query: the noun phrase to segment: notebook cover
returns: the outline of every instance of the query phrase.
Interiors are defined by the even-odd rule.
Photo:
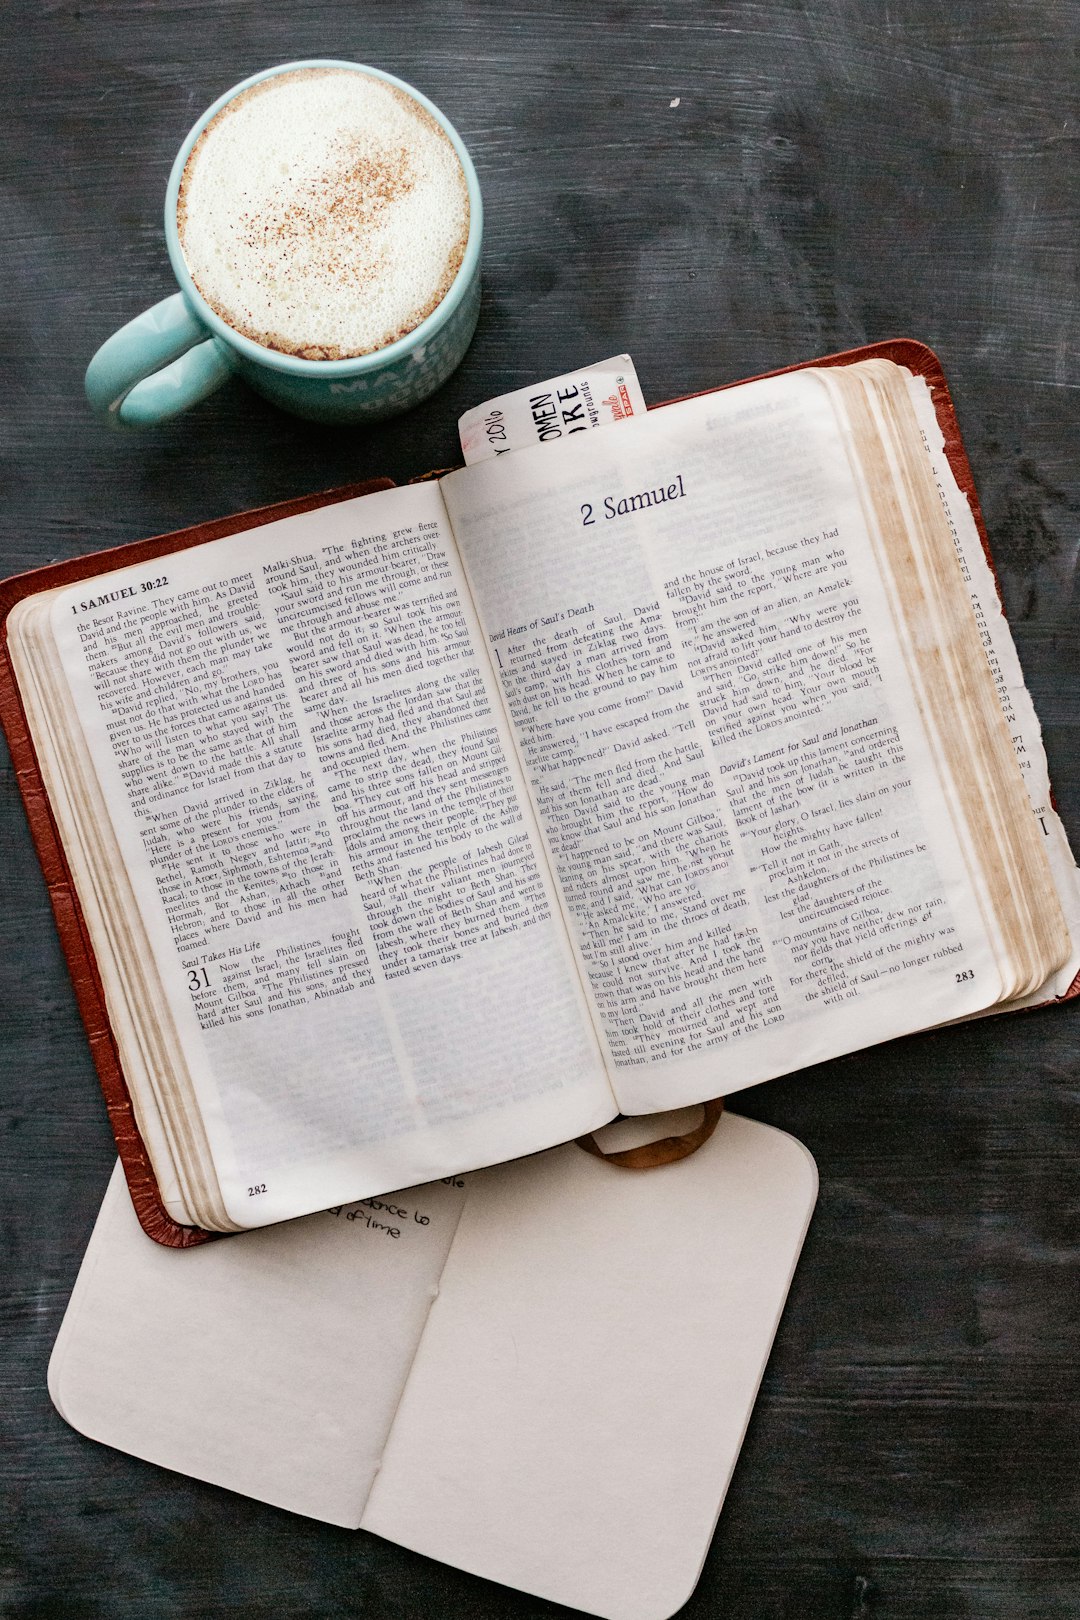
[[[18,782],[97,1070],[124,1171],[140,1223],[151,1239],[170,1247],[188,1247],[218,1235],[176,1223],[162,1205],[150,1161],[138,1128],[106,1011],[101,982],[28,731],[7,644],[7,617],[15,603],[27,596],[201,544],[319,507],[394,486],[392,480],[379,479],[253,510],[172,533],[53,564],[16,576],[0,585],[0,722],[7,736]],[[853,364],[871,358],[888,359],[927,379],[950,465],[970,507],[986,555],[993,569],[987,534],[952,400],[939,360],[929,347],[913,339],[894,339],[790,365],[761,375],[771,377],[813,367]],[[698,397],[760,378],[746,378],[682,398]],[[1070,987],[1063,1000],[1080,995],[1080,973]],[[441,477],[443,470],[423,477]]]

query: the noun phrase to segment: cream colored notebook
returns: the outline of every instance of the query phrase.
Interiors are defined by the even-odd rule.
[[[168,1468],[336,1525],[361,1528],[495,1581],[613,1620],[661,1620],[685,1603],[701,1571],[759,1385],[816,1197],[815,1164],[800,1143],[775,1129],[726,1113],[713,1136],[691,1159],[649,1172],[622,1171],[569,1145],[515,1163],[178,1253],[155,1245],[140,1231],[118,1168],[114,1173],[54,1350],[48,1384],[58,1411],[84,1435]]]

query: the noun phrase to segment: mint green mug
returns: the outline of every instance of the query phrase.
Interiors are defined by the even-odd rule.
[[[457,132],[429,100],[404,81],[372,67],[328,58],[279,65],[247,78],[220,97],[193,126],[173,162],[166,195],[165,229],[168,254],[180,291],[141,314],[112,335],[94,355],[86,372],[85,389],[91,406],[117,424],[146,426],[165,420],[206,398],[233,374],[241,375],[260,395],[297,416],[328,423],[356,423],[386,418],[414,406],[440,387],[462,360],[476,327],[479,312],[482,202],[475,168]],[[347,68],[380,79],[416,100],[444,130],[458,155],[467,182],[470,219],[466,249],[458,273],[439,305],[411,332],[373,353],[338,360],[311,360],[267,348],[230,327],[207,303],[192,280],[181,247],[177,224],[177,206],[182,176],[189,154],[206,126],[234,96],[272,75],[309,68]]]

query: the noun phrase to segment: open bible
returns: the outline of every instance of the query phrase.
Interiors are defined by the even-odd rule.
[[[615,1116],[676,1108],[922,1027],[1067,994],[1076,977],[1080,923],[1075,866],[1052,806],[1039,734],[966,494],[969,478],[937,362],[921,345],[897,343],[679,402],[602,431],[486,461],[431,482],[378,490],[207,541],[102,556],[55,584],[47,572],[8,585],[7,648],[22,709],[8,731],[31,798],[39,771],[58,844],[47,852],[53,902],[105,1021],[91,1028],[101,1065],[117,1064],[131,1111],[161,1202],[144,1196],[139,1215],[160,1239],[260,1225],[524,1154],[589,1131]]]

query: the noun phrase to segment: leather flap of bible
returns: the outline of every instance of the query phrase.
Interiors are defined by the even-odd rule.
[[[1001,606],[969,468],[940,364],[923,344],[896,339],[644,410],[628,355],[469,413],[470,465],[426,481],[361,485],[40,570],[1,587],[0,710],[137,1214],[154,1239],[175,1248],[492,1165],[588,1135],[617,1117],[687,1107],[914,1030],[1067,998],[1080,989],[1080,896],[1075,863],[1053,804],[1040,729]]]

